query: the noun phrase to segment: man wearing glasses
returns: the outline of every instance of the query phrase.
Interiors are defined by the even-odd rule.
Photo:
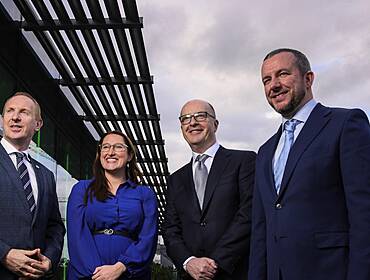
[[[248,267],[249,244],[251,223],[250,216],[252,189],[254,182],[254,166],[256,154],[250,151],[242,151],[230,150],[220,146],[216,139],[216,132],[219,124],[213,107],[207,102],[200,100],[191,100],[183,106],[179,118],[183,135],[192,150],[192,156],[191,161],[170,176],[168,182],[167,203],[163,228],[163,234],[168,256],[172,259],[179,271],[179,279],[204,279],[231,280],[246,279]]]

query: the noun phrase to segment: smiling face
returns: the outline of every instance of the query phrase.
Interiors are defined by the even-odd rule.
[[[108,172],[114,174],[121,174],[122,176],[126,176],[126,169],[127,163],[132,159],[132,154],[126,149],[118,152],[114,149],[113,145],[118,144],[126,144],[123,137],[121,135],[113,134],[108,134],[102,141],[101,145],[110,144],[111,146],[109,150],[104,152],[102,150],[100,153],[100,161],[102,166],[106,173]]]
[[[291,53],[287,52],[281,52],[265,60],[262,66],[262,79],[267,100],[272,107],[279,113],[286,118],[290,118],[305,104],[312,98],[312,92],[311,87],[313,82],[314,76],[313,72],[309,71],[306,73],[301,73],[297,65],[295,56]]]
[[[22,95],[18,95],[12,97],[5,103],[3,111],[3,118],[4,138],[20,151],[27,149],[30,143],[35,132],[41,128],[43,122],[39,115],[38,106],[33,100],[26,96]]]
[[[198,153],[202,153],[212,146],[216,141],[216,133],[218,125],[218,121],[212,117],[208,116],[205,120],[201,121],[197,121],[193,116],[189,124],[181,125],[182,133],[185,139],[188,143],[193,151]],[[201,112],[206,112],[212,116],[216,115],[213,110],[207,102],[200,100],[193,100],[186,103],[183,107],[181,111],[181,116]]]

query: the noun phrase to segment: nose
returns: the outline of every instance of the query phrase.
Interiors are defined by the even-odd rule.
[[[271,81],[271,89],[274,90],[279,90],[281,88],[281,84],[279,79],[277,78],[273,78]]]
[[[110,147],[107,153],[110,155],[115,153],[114,146],[113,145],[111,146]]]
[[[198,120],[197,122],[194,116],[192,116],[190,120],[190,125],[194,125],[198,123]]]
[[[198,123],[198,122],[193,115],[190,120],[190,123],[189,124],[193,126],[193,125],[197,125]]]
[[[11,113],[11,119],[14,120],[19,120],[20,118],[20,112],[14,111]]]

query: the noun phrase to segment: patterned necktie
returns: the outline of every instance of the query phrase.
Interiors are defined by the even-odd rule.
[[[281,185],[283,175],[288,157],[289,153],[294,141],[294,131],[296,127],[300,122],[300,121],[295,119],[291,119],[291,120],[286,121],[284,125],[284,129],[285,137],[283,146],[280,154],[274,166],[274,172],[275,186],[277,193],[279,193]]]
[[[205,154],[201,155],[196,156],[196,164],[194,176],[195,182],[195,188],[198,199],[200,206],[201,210],[202,209],[206,185],[208,174],[207,168],[206,167],[204,163],[205,161],[209,156]]]
[[[17,163],[17,167],[23,187],[29,207],[32,216],[33,216],[36,208],[36,205],[32,190],[29,174],[25,163],[25,160],[27,160],[27,155],[23,153],[19,152],[16,152]]]

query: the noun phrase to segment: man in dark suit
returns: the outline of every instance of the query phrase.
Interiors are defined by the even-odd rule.
[[[35,132],[41,128],[42,122],[40,108],[35,99],[27,93],[20,92],[15,94],[6,101],[3,110],[3,137],[0,143],[0,267],[0,279],[4,280],[19,279],[31,279],[42,278],[58,265],[62,250],[65,230],[60,214],[57,199],[55,181],[52,173],[42,165],[29,156],[29,145]]]
[[[251,219],[251,211],[252,187],[254,183],[254,175],[255,153],[248,151],[237,151],[224,148],[217,143],[215,134],[218,127],[218,122],[213,107],[207,102],[200,100],[191,100],[184,105],[179,118],[183,135],[192,150],[192,160],[170,176],[168,181],[167,204],[163,229],[163,234],[168,256],[172,259],[179,271],[180,279],[203,279],[232,280],[245,279],[247,275]]]
[[[278,132],[267,141],[259,150],[256,163],[256,181],[253,202],[252,233],[249,280],[370,280],[370,126],[366,115],[359,109],[328,108],[313,100],[312,87],[314,76],[307,58],[301,52],[290,49],[278,49],[266,55],[262,67],[262,79],[267,99],[270,104],[283,118]]]

